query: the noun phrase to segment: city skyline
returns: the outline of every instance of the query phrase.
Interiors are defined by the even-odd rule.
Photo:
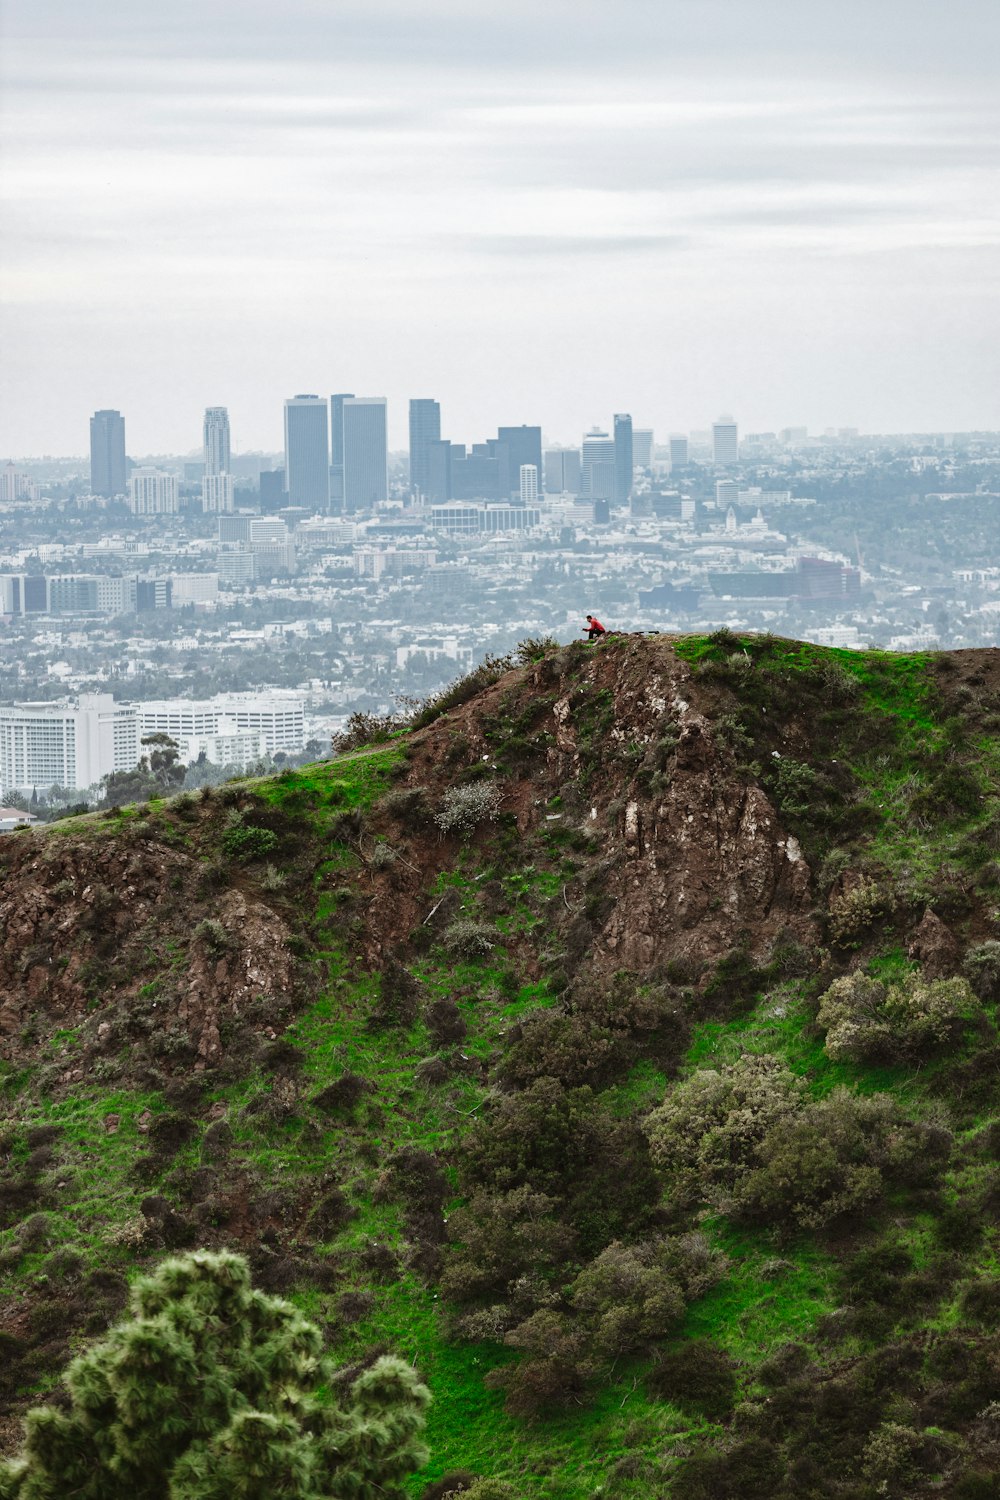
[[[495,411],[516,424],[545,409],[551,439],[574,438],[581,414],[628,409],[656,428],[692,429],[721,409],[737,410],[749,431],[790,422],[890,432],[994,427],[1000,344],[995,270],[1000,233],[994,64],[999,18],[990,0],[958,0],[946,10],[898,3],[736,4],[563,3],[471,13],[453,0],[318,7],[294,0],[278,15],[259,0],[232,7],[76,5],[8,0],[2,17],[6,312],[0,452],[72,452],[78,410],[129,409],[135,452],[191,447],[189,413],[226,399],[240,449],[275,446],[272,390],[331,390],[342,380],[388,397],[391,448],[404,447],[409,395],[433,389],[457,432],[485,431]]]

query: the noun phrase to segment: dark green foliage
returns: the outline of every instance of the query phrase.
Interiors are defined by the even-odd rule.
[[[265,857],[275,849],[278,843],[278,835],[271,829],[244,823],[241,818],[232,822],[223,833],[220,842],[223,852],[230,858],[245,863]]]
[[[947,1159],[952,1140],[945,1129],[909,1120],[889,1095],[858,1095],[840,1087],[821,1100],[809,1100],[801,1083],[773,1057],[747,1054],[734,1064],[695,1073],[678,1085],[645,1121],[653,1158],[660,1168],[668,1200],[680,1208],[706,1202],[747,1221],[816,1229],[844,1216],[855,1216],[876,1206],[890,1183],[920,1184],[932,1180]]]
[[[995,1002],[1000,1000],[1000,942],[989,940],[971,949],[966,953],[963,965],[963,972],[975,994],[984,1002]]]
[[[466,703],[496,682],[517,664],[515,656],[496,656],[488,653],[481,663],[469,673],[431,697],[417,709],[409,722],[412,728],[419,729],[427,726],[447,712]]]
[[[323,1376],[321,1334],[289,1304],[252,1290],[246,1262],[232,1254],[200,1252],[162,1263],[154,1274],[135,1283],[131,1317],[68,1369],[69,1409],[39,1408],[28,1414],[24,1455],[0,1468],[0,1494],[7,1500],[50,1500],[71,1495],[89,1500],[162,1500],[168,1490],[172,1500],[326,1500],[380,1500],[405,1496],[405,1480],[427,1457],[418,1440],[429,1396],[409,1366],[383,1357],[345,1388],[340,1405],[321,1404],[310,1391]]]
[[[690,1339],[659,1356],[646,1379],[647,1388],[656,1397],[673,1402],[685,1409],[698,1411],[715,1418],[723,1417],[731,1411],[736,1394],[736,1366],[731,1356],[714,1341],[703,1339]]]

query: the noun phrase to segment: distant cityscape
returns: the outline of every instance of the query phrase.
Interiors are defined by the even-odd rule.
[[[389,711],[403,699],[418,698],[526,636],[576,637],[588,609],[618,630],[768,629],[846,648],[924,649],[995,644],[1000,640],[1000,432],[870,435],[848,428],[812,434],[800,426],[743,435],[729,414],[698,431],[658,434],[623,412],[585,431],[575,447],[547,443],[541,425],[498,425],[495,435],[467,445],[442,435],[442,406],[430,397],[410,401],[408,451],[390,451],[385,397],[297,394],[284,401],[282,452],[235,453],[226,406],[208,407],[194,454],[129,457],[123,412],[101,409],[90,418],[89,459],[13,459],[0,470],[0,796],[56,806],[94,789],[109,773],[134,769],[148,734],[169,733],[185,763],[229,774],[323,751],[353,711]]]

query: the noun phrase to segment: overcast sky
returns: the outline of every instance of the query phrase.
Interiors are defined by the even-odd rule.
[[[299,391],[389,396],[391,442],[404,446],[408,397],[440,398],[445,435],[471,443],[503,423],[541,422],[549,440],[570,442],[622,409],[664,437],[734,411],[744,431],[849,425],[876,432],[1000,427],[999,0],[332,0],[1,0],[3,149],[0,242],[6,292],[0,358],[0,456],[85,452],[89,413],[107,405],[123,410],[132,454],[196,448],[205,405],[228,405],[237,449],[280,447],[282,399]]]

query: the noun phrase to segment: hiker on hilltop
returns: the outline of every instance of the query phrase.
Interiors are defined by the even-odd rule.
[[[602,623],[594,616],[588,614],[586,617],[587,625],[582,629],[587,632],[590,641],[601,638],[608,633]]]

